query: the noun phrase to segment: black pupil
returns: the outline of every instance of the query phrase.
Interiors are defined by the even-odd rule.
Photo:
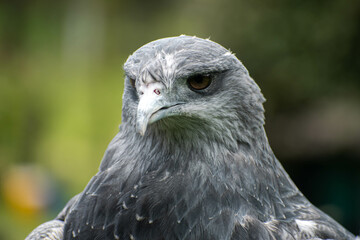
[[[204,79],[203,76],[199,75],[194,76],[193,79],[192,77],[190,81],[197,83],[195,84],[199,84],[203,83]]]

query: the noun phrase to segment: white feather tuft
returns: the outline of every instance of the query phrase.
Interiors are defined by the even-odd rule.
[[[314,230],[316,229],[316,223],[314,221],[306,220],[302,220],[296,219],[295,221],[299,228],[302,232],[305,232],[311,235],[314,234]]]

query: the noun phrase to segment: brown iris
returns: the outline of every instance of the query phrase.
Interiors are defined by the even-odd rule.
[[[187,82],[190,88],[194,90],[202,90],[208,87],[211,83],[211,78],[210,76],[202,75],[195,75],[188,78]]]
[[[131,78],[129,78],[129,83],[130,81],[131,86],[135,88],[135,79]]]

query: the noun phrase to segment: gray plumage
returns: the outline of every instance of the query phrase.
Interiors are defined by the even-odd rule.
[[[332,219],[311,204],[295,186],[271,150],[264,129],[264,97],[246,69],[234,55],[220,45],[209,40],[186,36],[158,40],[147,44],[129,57],[124,66],[126,76],[123,99],[122,122],[119,132],[110,144],[101,163],[99,171],[90,181],[82,193],[72,199],[57,219],[47,223],[46,231],[53,231],[48,227],[54,224],[54,229],[62,225],[63,231],[57,239],[225,239],[355,239],[353,235]],[[30,234],[28,239],[43,239],[37,232],[44,231],[42,225]]]

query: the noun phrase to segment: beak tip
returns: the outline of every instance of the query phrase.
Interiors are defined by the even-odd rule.
[[[144,136],[146,131],[147,127],[144,123],[143,125],[138,124],[136,127],[136,131],[142,136]]]

